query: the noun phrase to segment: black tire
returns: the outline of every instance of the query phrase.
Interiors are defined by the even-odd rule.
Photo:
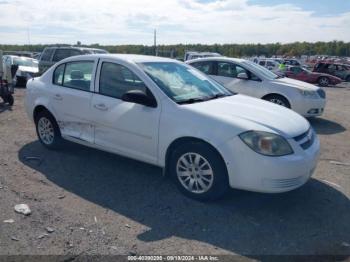
[[[194,142],[183,144],[177,147],[172,153],[170,157],[169,167],[169,171],[172,178],[180,191],[190,198],[202,201],[206,201],[215,200],[220,198],[228,191],[229,187],[229,183],[227,170],[226,165],[224,161],[216,150],[210,146],[204,143],[194,141]],[[192,192],[184,187],[179,178],[177,174],[177,166],[180,158],[189,153],[194,153],[198,154],[203,157],[207,160],[213,173],[211,186],[204,192]],[[195,182],[198,190],[199,183]]]
[[[22,88],[26,87],[27,81],[25,78],[21,77],[16,77],[16,87],[22,87]]]
[[[290,103],[289,102],[286,98],[280,95],[269,95],[264,98],[264,100],[271,102],[290,109],[291,107]]]
[[[346,82],[350,82],[350,75],[348,76],[347,76],[345,80]]]
[[[14,104],[14,97],[11,95],[7,95],[4,101],[4,102],[9,104],[11,106],[15,105]]]
[[[54,150],[59,149],[62,147],[64,141],[63,141],[59,127],[55,119],[50,112],[49,112],[45,110],[43,111],[38,113],[35,117],[35,122],[37,135],[39,140],[46,148]],[[41,119],[45,119],[48,120],[52,127],[53,133],[53,137],[52,142],[49,143],[44,141],[39,133],[39,123]]]
[[[323,87],[328,87],[330,83],[330,79],[327,77],[323,77],[323,76],[318,79],[318,84]]]

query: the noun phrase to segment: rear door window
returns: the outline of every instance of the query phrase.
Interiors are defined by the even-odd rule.
[[[90,91],[91,80],[93,71],[94,63],[93,61],[81,61],[77,62],[72,62],[66,63],[66,66],[64,72],[63,82],[63,86],[75,89],[86,91]]]

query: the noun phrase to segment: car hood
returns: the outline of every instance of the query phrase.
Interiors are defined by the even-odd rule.
[[[250,97],[243,95],[233,95],[233,96],[197,103],[186,105],[187,108],[191,110],[211,118],[214,119],[218,119],[239,128],[239,132],[254,130],[272,132],[282,135],[287,138],[291,138],[299,135],[307,131],[311,127],[305,118],[291,110],[283,107],[263,100]]]
[[[316,91],[320,88],[316,86],[305,82],[289,78],[285,77],[284,78],[281,78],[273,80],[272,79],[272,83],[282,86],[294,87],[295,88],[302,90],[312,91]]]

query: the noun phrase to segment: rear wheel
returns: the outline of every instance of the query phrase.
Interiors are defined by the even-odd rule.
[[[38,137],[41,143],[46,147],[50,149],[57,149],[61,147],[63,142],[59,128],[57,123],[54,117],[47,111],[42,111],[35,117],[36,129]]]
[[[350,82],[350,75],[346,77],[346,82]]]
[[[272,103],[274,103],[287,108],[291,108],[289,101],[284,97],[280,95],[271,95],[266,97],[263,99]]]
[[[229,187],[228,175],[225,163],[217,151],[210,146],[200,142],[194,142],[181,145],[172,153],[170,161],[170,172],[177,186],[186,196],[199,200],[214,200],[223,196],[227,191]]]
[[[323,87],[325,87],[329,86],[330,81],[328,77],[320,77],[318,80],[319,85]]]

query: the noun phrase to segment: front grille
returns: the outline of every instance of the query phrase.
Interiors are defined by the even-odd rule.
[[[310,130],[309,128],[309,130],[302,134],[298,136],[294,137],[294,139],[297,143],[298,142],[303,139],[307,136]]]
[[[300,146],[305,150],[306,150],[312,146],[315,140],[315,134],[312,128],[310,126],[310,129],[304,133],[298,136],[294,137],[294,140],[299,143]]]
[[[322,98],[325,99],[326,97],[326,93],[323,89],[319,88],[317,91],[318,95]]]

